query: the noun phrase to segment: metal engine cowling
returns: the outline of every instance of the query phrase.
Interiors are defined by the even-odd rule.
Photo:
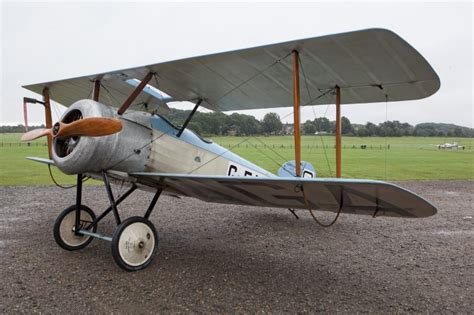
[[[87,99],[78,101],[71,105],[61,118],[61,122],[68,123],[80,119],[90,117],[109,117],[121,119],[123,127],[121,131],[113,135],[98,137],[88,137],[84,136],[76,137],[55,138],[53,142],[52,155],[56,166],[67,174],[77,174],[89,172],[97,172],[110,169],[127,172],[144,171],[150,151],[150,143],[152,135],[151,122],[150,124],[151,114],[144,112],[138,112],[130,111],[121,116],[116,113],[116,109],[92,100]]]

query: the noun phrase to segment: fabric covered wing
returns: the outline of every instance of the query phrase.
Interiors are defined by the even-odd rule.
[[[338,85],[342,90],[342,104],[411,100],[424,98],[433,94],[439,89],[440,83],[438,76],[429,64],[414,48],[393,32],[382,29],[369,29],[352,32],[299,40],[240,50],[161,63],[58,81],[24,86],[29,90],[39,93],[47,86],[50,90],[52,99],[66,106],[70,105],[79,99],[90,98],[94,80],[99,78],[108,91],[102,91],[100,101],[116,107],[120,106],[134,88],[124,81],[131,79],[142,79],[150,71],[156,73],[156,80],[152,79],[149,84],[172,96],[174,100],[193,100],[199,98],[207,100],[201,104],[209,109],[223,111],[292,106],[292,68],[291,51],[298,50],[300,54],[301,105],[333,104],[335,100],[331,92],[319,97]],[[144,104],[159,104],[158,100],[145,93],[141,94],[131,107],[135,109],[144,110]],[[309,96],[304,84],[308,84]]]
[[[241,177],[206,176],[154,173],[131,173],[130,176],[135,177],[140,183],[179,194],[211,202],[269,207],[307,209],[301,188],[303,187],[307,202],[313,209],[337,212],[341,206],[343,213],[365,214],[379,216],[402,217],[410,217],[414,218],[430,216],[436,214],[436,208],[424,199],[411,192],[392,184],[384,182],[367,180],[331,179],[273,178]]]

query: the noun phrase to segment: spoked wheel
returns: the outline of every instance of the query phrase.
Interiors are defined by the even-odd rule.
[[[158,245],[158,235],[154,226],[150,221],[142,217],[131,217],[119,224],[115,231],[112,240],[112,254],[115,261],[121,268],[127,271],[134,271],[146,268],[151,262],[155,256]]]
[[[74,231],[76,230],[75,224],[76,206],[72,205],[61,212],[54,224],[53,232],[54,238],[58,245],[64,249],[72,251],[81,249],[87,246],[91,242],[93,238],[89,236],[80,235],[76,235]],[[80,221],[79,229],[86,229],[94,220],[96,218],[94,212],[89,208],[81,204]],[[95,233],[97,229],[97,224],[91,230]]]

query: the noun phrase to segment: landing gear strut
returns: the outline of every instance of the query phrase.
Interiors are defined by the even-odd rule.
[[[91,209],[82,204],[82,174],[77,175],[76,198],[76,204],[69,207],[62,211],[56,220],[53,231],[54,237],[59,246],[67,250],[78,250],[84,248],[95,238],[110,241],[112,249],[112,255],[118,266],[127,271],[134,271],[146,268],[152,261],[157,252],[158,244],[158,234],[154,226],[148,219],[152,212],[161,194],[162,190],[158,189],[143,217],[138,216],[130,217],[122,222],[117,207],[122,202],[134,191],[136,190],[137,186],[133,184],[130,189],[117,199],[114,198],[109,179],[105,170],[102,174],[110,206],[97,217]],[[97,225],[109,212],[113,212],[117,226],[112,237],[102,235],[97,233]]]

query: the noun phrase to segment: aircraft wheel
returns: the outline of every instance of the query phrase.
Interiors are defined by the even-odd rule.
[[[78,235],[74,234],[75,228],[75,215],[76,205],[72,205],[62,211],[55,221],[53,231],[54,238],[57,244],[64,249],[72,251],[81,249],[85,247],[94,239],[90,236]],[[89,208],[87,206],[81,205],[80,219],[81,225],[79,228],[81,229],[93,222],[96,217],[93,211]],[[96,232],[97,228],[97,224],[92,230],[92,232]]]
[[[137,217],[131,217],[119,224],[114,233],[112,240],[112,255],[116,263],[123,269],[127,271],[134,271],[146,268],[152,261],[156,253],[158,246],[158,235],[154,226],[147,218]]]

